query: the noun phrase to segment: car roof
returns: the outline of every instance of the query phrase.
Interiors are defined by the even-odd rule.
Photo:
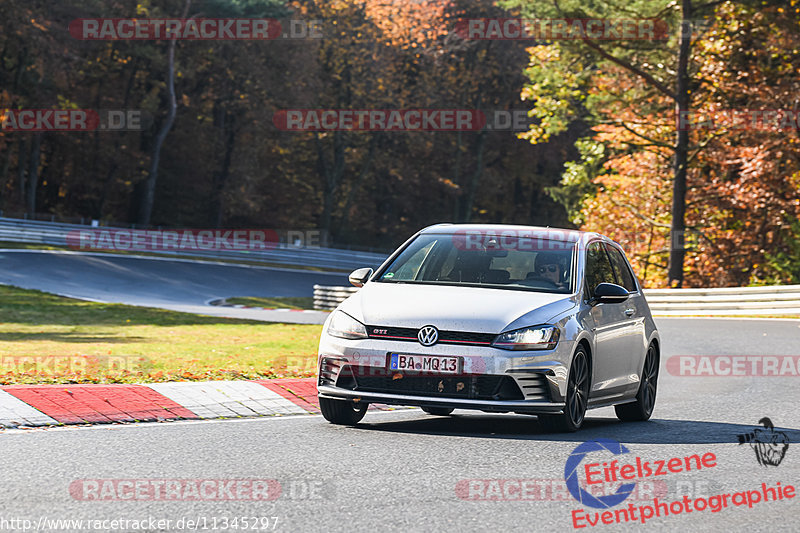
[[[545,237],[554,240],[559,240],[569,242],[586,242],[596,238],[616,244],[612,239],[595,232],[586,232],[574,229],[534,226],[495,224],[455,224],[443,223],[426,227],[418,233],[423,234],[436,234],[475,233],[487,235],[496,235],[500,236],[518,233],[523,236]]]

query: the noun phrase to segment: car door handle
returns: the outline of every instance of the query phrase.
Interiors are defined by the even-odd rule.
[[[624,311],[627,316],[629,317],[633,315],[635,311],[635,309],[633,308],[629,308]]]

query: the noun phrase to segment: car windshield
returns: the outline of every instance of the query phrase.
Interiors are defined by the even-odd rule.
[[[396,283],[447,284],[561,293],[572,293],[572,260],[575,243],[565,241],[518,235],[495,235],[482,233],[478,235],[454,234],[422,234],[409,244],[380,274],[376,281]]]

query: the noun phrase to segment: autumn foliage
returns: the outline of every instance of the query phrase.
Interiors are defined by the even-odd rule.
[[[389,249],[424,225],[441,222],[486,222],[578,227],[611,235],[624,245],[647,286],[665,286],[673,236],[670,232],[677,124],[673,92],[682,3],[632,0],[623,9],[614,1],[444,0],[144,0],[137,3],[93,0],[5,0],[0,6],[0,108],[138,109],[147,117],[143,131],[80,133],[27,133],[0,131],[0,211],[7,215],[38,214],[129,223],[140,223],[159,134],[169,122],[168,43],[161,41],[80,41],[68,35],[69,22],[82,17],[178,17],[184,9],[191,17],[257,17],[320,22],[324,38],[268,41],[179,41],[173,50],[177,110],[160,152],[150,223],[161,226],[298,229],[321,229],[332,244]],[[689,130],[684,277],[687,286],[720,286],[800,281],[800,127],[735,129],[719,126]],[[700,117],[731,110],[787,110],[796,113],[800,75],[800,6],[797,0],[774,0],[758,2],[688,2],[694,6],[689,74],[692,116]],[[488,130],[463,132],[281,131],[272,120],[286,109],[422,109],[529,111],[532,123],[526,132]],[[542,17],[623,17],[630,15],[665,19],[671,28],[667,40],[621,42],[468,40],[456,32],[457,22],[465,18]]]
[[[689,163],[687,181],[685,286],[706,287],[773,283],[800,282],[800,261],[795,258],[800,216],[800,125],[781,128],[778,122],[743,128],[718,119],[733,111],[745,116],[748,110],[786,110],[791,118],[797,111],[796,96],[800,83],[800,5],[793,1],[791,6],[753,8],[726,2],[716,7],[693,38]],[[643,82],[641,76],[612,63],[600,69],[579,68],[586,58],[575,59],[571,70],[561,69],[555,74],[545,72],[545,66],[564,62],[563,54],[554,56],[559,47],[531,47],[532,68],[527,91],[549,98],[549,107],[538,106],[544,120],[525,137],[540,143],[559,127],[557,121],[586,121],[592,128],[582,145],[582,158],[568,165],[560,187],[550,191],[571,210],[571,219],[583,229],[611,235],[623,244],[647,287],[665,286],[670,242],[670,214],[675,136],[679,124],[673,101]],[[641,49],[629,58],[647,72],[666,72],[672,59],[660,56],[661,51]],[[713,125],[704,121],[715,116]]]

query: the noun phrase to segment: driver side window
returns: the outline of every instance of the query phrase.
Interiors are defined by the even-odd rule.
[[[614,275],[610,261],[604,247],[600,241],[596,241],[589,244],[587,248],[586,265],[585,279],[587,292],[589,298],[594,298],[594,289],[601,283],[616,283]]]

